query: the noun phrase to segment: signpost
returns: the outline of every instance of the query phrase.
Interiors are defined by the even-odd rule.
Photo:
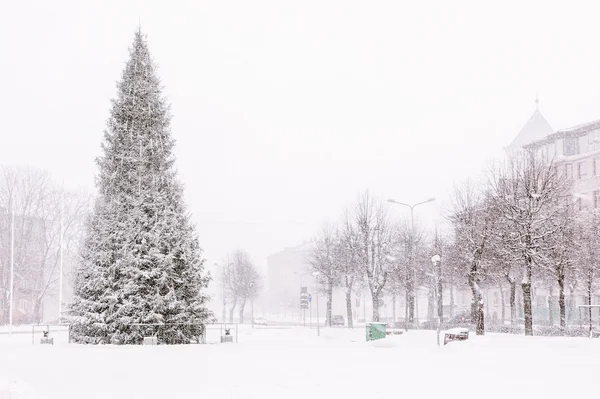
[[[309,295],[307,291],[307,287],[301,287],[300,300],[300,307],[303,311],[303,318],[304,328],[305,326],[305,311],[309,306],[309,302],[308,297]]]

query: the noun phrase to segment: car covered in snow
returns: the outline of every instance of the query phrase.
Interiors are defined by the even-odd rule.
[[[339,315],[333,315],[331,320],[331,324],[334,325],[341,325],[341,326],[345,325],[345,320],[343,316]]]

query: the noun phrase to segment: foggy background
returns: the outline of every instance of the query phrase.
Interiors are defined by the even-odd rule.
[[[569,9],[547,2],[504,2],[496,7],[463,1],[410,4],[406,2],[305,1],[299,4],[270,1],[107,1],[103,2],[51,1],[0,2],[0,60],[2,136],[0,155],[3,164],[30,165],[45,169],[69,188],[83,188],[93,193],[94,157],[99,155],[103,130],[136,26],[141,22],[174,115],[172,125],[179,175],[186,187],[185,198],[197,227],[209,267],[227,252],[241,246],[249,252],[259,268],[265,268],[266,256],[310,238],[323,221],[337,219],[341,209],[354,201],[358,191],[368,188],[373,194],[409,203],[435,197],[438,201],[415,212],[426,225],[439,218],[452,185],[467,177],[476,177],[494,155],[511,142],[535,109],[536,93],[540,100],[540,109],[555,130],[599,118],[600,64],[597,48],[600,26],[588,3],[570,2]],[[390,210],[398,217],[409,214],[401,207]]]

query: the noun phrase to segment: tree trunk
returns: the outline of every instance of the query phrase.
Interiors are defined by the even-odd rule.
[[[592,295],[593,291],[592,287],[593,281],[591,276],[589,276],[587,283],[587,289],[588,303],[586,304],[591,305],[592,303]],[[592,308],[588,306],[589,327],[589,332],[591,338],[592,330]]]
[[[484,317],[484,306],[482,293],[478,283],[478,271],[479,261],[482,255],[483,247],[481,247],[474,255],[472,262],[471,260],[470,270],[468,274],[468,281],[471,288],[473,297],[471,311],[472,317],[472,321],[475,325],[476,329],[476,335],[484,335],[485,331]]]
[[[453,318],[454,316],[455,301],[454,298],[454,285],[452,281],[450,283],[450,318]]]
[[[329,282],[327,289],[327,298],[326,319],[326,326],[332,327],[332,304],[333,288],[333,284]]]
[[[551,327],[552,326],[554,325],[553,313],[552,310],[553,310],[552,301],[553,293],[552,286],[550,286],[547,300],[548,312],[548,321]]]
[[[229,323],[233,323],[234,321],[234,313],[237,302],[237,298],[234,298],[232,305],[230,309],[229,318]]]
[[[244,323],[244,313],[245,303],[246,303],[245,299],[241,302],[240,306],[239,315],[239,323],[242,324]]]
[[[375,291],[372,291],[372,295],[373,313],[373,322],[379,322],[380,318],[379,317],[379,293]]]
[[[564,275],[559,273],[559,277],[557,280],[559,288],[559,297],[558,301],[559,307],[559,320],[560,328],[564,331],[566,327],[566,308],[565,304],[564,283]]]
[[[570,296],[568,301],[568,305],[569,313],[567,317],[567,322],[572,321],[575,316],[575,299],[574,292],[575,294],[576,285],[574,284],[569,284],[569,294]]]
[[[351,288],[346,290],[346,306],[347,314],[348,328],[353,328],[353,322],[352,301],[352,292]]]
[[[428,297],[427,319],[429,322],[433,321],[434,314],[435,298],[435,293],[433,287],[429,288]],[[435,283],[431,284],[434,285]]]
[[[509,279],[510,283],[510,306],[511,312],[510,316],[511,326],[515,326],[517,317],[516,294],[516,281],[512,280],[511,282]]]
[[[533,336],[533,322],[532,307],[531,284],[532,264],[532,260],[529,256],[526,264],[525,275],[521,285],[523,293],[523,309],[524,313],[525,335],[529,336]]]
[[[505,319],[505,313],[506,309],[505,304],[504,293],[502,284],[499,284],[500,295],[501,305],[501,325],[504,325]]]
[[[410,324],[414,323],[415,311],[415,298],[414,285],[412,280],[412,276],[410,271],[407,267],[407,292],[408,304],[407,302],[408,310],[408,321]]]
[[[419,328],[419,324],[420,320],[419,315],[419,294],[418,289],[415,288],[414,295],[414,299],[415,315],[414,319],[416,327]]]
[[[476,331],[476,335],[484,335],[485,331],[485,326],[484,303],[482,294],[480,289],[477,283],[473,282],[471,286],[473,296],[472,305],[472,319],[475,325]]]
[[[40,324],[42,317],[41,313],[42,305],[42,298],[37,298],[34,305],[34,310],[32,316],[32,324]],[[61,321],[59,318],[58,322],[60,325]]]
[[[396,294],[395,291],[392,295],[392,310],[393,316],[392,314],[393,323],[395,326],[396,318]]]

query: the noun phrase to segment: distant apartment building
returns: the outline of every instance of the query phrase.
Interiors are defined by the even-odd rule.
[[[297,320],[300,313],[300,287],[307,287],[308,291],[312,296],[312,316],[316,317],[317,294],[319,298],[319,310],[321,319],[325,317],[326,301],[325,297],[317,292],[317,286],[310,264],[310,255],[311,243],[306,242],[298,246],[285,249],[268,257],[267,262],[267,284],[268,300],[271,313],[286,316],[295,315]],[[371,315],[370,300],[365,292],[354,292],[352,305],[355,319],[367,317],[369,320]],[[332,305],[332,314],[347,317],[346,300],[343,292],[338,289],[334,289]]]
[[[583,211],[600,207],[600,120],[586,123],[569,128],[554,131],[538,109],[534,113],[508,148],[513,149],[521,148],[533,151],[546,159],[554,162],[559,171],[572,180],[572,192],[576,210]],[[553,314],[555,321],[558,317],[557,290],[552,290],[547,287],[540,287],[534,290],[534,319],[551,319]],[[581,289],[566,293],[566,298],[568,310],[567,317],[573,322],[579,320],[579,313],[575,306],[588,304],[587,296]],[[600,295],[594,295],[592,304],[600,304]]]
[[[573,180],[573,192],[576,209],[581,210],[596,208],[600,208],[600,120],[595,121],[564,129],[553,131],[549,124],[537,109],[534,114],[510,146],[514,148],[522,148],[532,150],[546,158],[555,162],[560,171]]]
[[[309,261],[310,251],[310,243],[305,243],[295,247],[288,248],[267,257],[267,288],[270,307],[272,312],[278,312],[289,311],[299,308],[300,294],[300,286],[315,287],[315,282],[311,272]]]

